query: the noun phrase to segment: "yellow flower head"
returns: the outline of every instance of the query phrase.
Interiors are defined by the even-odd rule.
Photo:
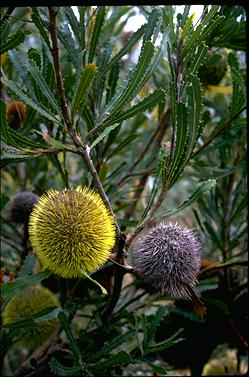
[[[39,201],[31,213],[29,227],[30,241],[38,257],[41,261],[44,267],[56,274],[65,278],[82,277],[81,269],[87,272],[94,272],[106,262],[111,251],[115,243],[115,227],[113,218],[105,206],[99,194],[88,188],[77,187],[75,190],[70,189],[66,189],[59,191],[52,189],[42,195]]]
[[[43,310],[53,306],[59,306],[59,302],[52,292],[48,289],[40,285],[36,285],[28,288],[13,297],[7,305],[2,314],[3,324],[9,324],[35,314]],[[51,320],[45,320],[24,328],[25,333],[29,332],[31,334],[21,340],[19,344],[29,348],[32,347],[36,347],[47,339],[57,327],[59,323],[57,319],[53,319]]]

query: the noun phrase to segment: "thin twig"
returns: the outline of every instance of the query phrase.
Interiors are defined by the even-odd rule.
[[[120,186],[126,179],[128,177],[132,174],[131,173],[139,163],[139,162],[143,160],[144,157],[152,145],[154,147],[160,145],[163,135],[164,137],[166,127],[169,124],[170,110],[169,108],[164,114],[161,119],[156,129],[151,136],[148,142],[142,150],[133,164],[128,170],[125,175],[117,184],[117,186]]]
[[[153,206],[152,206],[144,220],[139,224],[137,226],[134,231],[129,237],[126,242],[125,247],[127,249],[129,248],[132,242],[137,236],[140,232],[148,226],[152,219],[154,215],[158,209],[161,205],[165,197],[166,193],[168,189],[167,186],[167,182],[165,181],[159,196],[157,200],[155,201]]]
[[[208,140],[202,145],[199,149],[192,153],[191,158],[195,157],[196,155],[202,151],[215,139],[227,128],[231,125],[236,118],[245,110],[246,110],[246,106],[239,111],[231,118],[225,122],[221,129],[220,129]]]

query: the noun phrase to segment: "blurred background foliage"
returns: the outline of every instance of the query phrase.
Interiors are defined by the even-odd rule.
[[[247,199],[246,65],[245,10],[239,5],[205,6],[197,22],[187,4],[180,14],[175,6],[98,6],[60,7],[57,16],[57,30],[60,47],[61,69],[66,96],[76,131],[90,148],[91,158],[122,230],[128,234],[145,218],[163,193],[163,199],[149,226],[163,220],[176,221],[196,230],[203,245],[203,259],[196,289],[207,308],[207,315],[201,319],[195,314],[189,301],[157,296],[137,278],[131,274],[125,274],[119,300],[109,321],[103,322],[100,315],[109,301],[91,281],[84,279],[63,279],[41,271],[30,247],[24,225],[15,223],[9,216],[8,209],[12,198],[21,191],[30,191],[40,196],[49,188],[61,189],[81,185],[94,187],[94,181],[65,127],[52,52],[48,7],[1,8],[1,242],[3,304],[24,288],[40,283],[50,289],[60,301],[61,308],[44,311],[1,329],[2,375],[111,375],[199,375],[226,375],[246,372],[248,343],[247,280]],[[47,344],[30,350],[19,344],[24,330],[56,317],[60,324],[60,330]],[[113,284],[113,265],[109,262],[92,276],[110,292]],[[134,14],[143,14],[146,23],[134,31],[125,31],[124,27]],[[21,101],[26,106],[24,117],[10,109],[12,101]],[[131,252],[127,249],[127,261],[132,265]]]

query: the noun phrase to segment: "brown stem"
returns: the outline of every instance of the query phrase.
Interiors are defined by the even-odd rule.
[[[61,106],[63,115],[67,128],[68,133],[73,141],[79,153],[83,159],[92,176],[93,180],[98,191],[103,201],[109,210],[112,215],[114,219],[117,232],[117,238],[119,238],[121,233],[119,225],[108,198],[105,192],[98,175],[90,156],[88,148],[86,144],[82,142],[80,138],[77,134],[72,122],[68,108],[65,93],[61,71],[61,66],[60,62],[59,49],[56,26],[56,22],[57,8],[53,7],[49,7],[50,27],[50,32],[52,41],[53,51],[53,56],[56,75],[57,86],[59,90],[60,96]]]
[[[204,143],[204,145],[199,148],[199,149],[192,153],[191,157],[193,158],[194,157],[204,149],[215,139],[227,128],[231,125],[236,118],[246,109],[246,106],[239,111],[231,118],[225,122],[221,129],[220,129],[208,140]]]

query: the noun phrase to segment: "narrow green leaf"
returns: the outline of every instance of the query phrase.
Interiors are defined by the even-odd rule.
[[[94,147],[105,137],[113,130],[119,126],[120,126],[120,123],[118,123],[113,125],[112,125],[105,128],[100,134],[93,142],[91,145],[91,150]]]
[[[187,116],[184,120],[184,117],[181,113],[181,123],[184,125],[181,127],[186,127],[186,120],[187,118],[188,130],[188,139],[186,144],[185,142],[185,149],[181,149],[182,154],[180,155],[180,159],[175,170],[171,170],[171,177],[169,187],[173,185],[181,173],[188,161],[195,147],[199,134],[200,127],[202,127],[201,117],[202,109],[202,92],[199,79],[196,75],[190,75],[187,79],[186,91],[187,95],[188,102],[187,107]]]
[[[33,268],[35,267],[36,259],[35,255],[29,255],[25,257],[23,264],[21,267],[20,271],[18,273],[17,277],[20,278],[32,273]]]
[[[213,38],[212,34],[215,29],[225,20],[225,17],[223,16],[219,16],[214,19],[203,29],[201,34],[201,38],[203,41],[212,39]]]
[[[184,61],[183,60],[191,49],[196,46],[197,43],[200,38],[200,37],[203,27],[202,23],[201,25],[200,23],[194,31],[193,30],[185,45],[183,48],[180,59],[180,61]]]
[[[186,24],[185,24],[182,32],[180,38],[182,42],[184,39],[189,33],[192,27],[194,15],[193,13],[190,17],[188,17]]]
[[[12,145],[12,141],[13,143],[11,136],[9,135],[7,121],[7,108],[5,102],[1,100],[0,102],[1,108],[0,106],[1,114],[1,135],[4,139],[9,145]]]
[[[147,41],[150,41],[156,27],[159,22],[160,22],[161,12],[158,8],[154,8],[151,13],[148,19],[148,20],[144,34],[143,41],[143,43]]]
[[[206,56],[207,56],[208,48],[203,42],[200,42],[197,47],[196,52],[191,60],[190,65],[188,69],[188,73],[193,75],[197,74],[198,70],[203,62]]]
[[[154,317],[151,325],[149,329],[148,330],[148,342],[151,340],[153,340],[154,335],[159,325],[164,318],[166,310],[167,310],[167,306],[160,306],[157,310],[157,311]]]
[[[12,49],[18,46],[22,43],[24,42],[27,31],[26,33],[20,29],[11,37],[3,44],[1,42],[0,53],[0,54],[4,54],[3,53]]]
[[[189,197],[188,199],[184,201],[181,205],[174,210],[171,210],[167,212],[164,214],[160,215],[160,217],[168,217],[172,215],[174,215],[179,212],[190,206],[192,203],[196,201],[201,197],[208,191],[216,184],[216,180],[212,179],[209,179],[209,180],[202,182],[197,188]]]
[[[16,329],[17,328],[23,328],[33,326],[43,321],[47,321],[52,320],[58,317],[58,315],[62,310],[61,308],[54,306],[50,307],[42,310],[37,313],[30,315],[29,317],[20,319],[14,322],[3,325],[4,328]]]
[[[32,12],[31,18],[34,23],[36,27],[39,31],[41,36],[46,43],[49,48],[50,48],[50,43],[48,35],[48,32],[41,21],[40,18],[38,11],[36,7],[32,7]]]
[[[2,306],[5,306],[12,297],[27,288],[31,286],[39,283],[44,279],[48,277],[52,274],[50,271],[46,270],[33,275],[18,278],[11,282],[7,282],[6,284],[1,287],[2,291],[2,300],[4,301],[4,305]]]
[[[145,74],[147,68],[153,56],[154,52],[154,47],[152,43],[147,41],[141,50],[140,56],[138,62],[133,70],[129,72],[128,77],[124,82],[124,84],[109,103],[104,109],[102,114],[99,117],[97,121],[97,125],[101,124],[105,120],[111,115],[109,114],[113,115],[117,113],[134,98],[141,88],[141,81]]]
[[[79,363],[83,371],[84,369],[85,371],[86,366],[82,359],[82,355],[79,347],[76,340],[71,328],[67,317],[64,311],[60,311],[58,315],[58,318],[61,324],[61,325],[65,331],[66,334],[71,348],[74,354],[76,359]]]
[[[220,7],[220,5],[212,5],[211,8],[207,14],[203,17],[202,24],[204,25],[209,24],[212,19],[217,13]]]
[[[103,357],[110,354],[110,352],[114,350],[119,346],[123,344],[128,341],[136,335],[136,330],[133,328],[127,331],[123,334],[119,335],[113,339],[110,340],[105,343],[104,344],[99,351],[95,352],[95,354],[91,356],[87,359],[87,362],[95,362],[99,360]]]
[[[87,126],[87,130],[88,132],[94,128],[94,121],[91,113],[89,108],[86,103],[83,107],[82,116],[85,121]]]
[[[84,69],[81,76],[77,87],[75,93],[72,103],[72,111],[71,109],[72,118],[74,118],[76,112],[79,108],[84,106],[84,102],[86,98],[90,85],[94,77],[96,76],[97,72],[97,67],[93,64],[87,64]]]
[[[117,353],[113,355],[112,355],[106,360],[98,362],[93,365],[93,369],[102,370],[106,368],[109,368],[124,364],[127,364],[131,362],[131,357],[128,353],[124,351],[121,351]]]
[[[104,23],[105,15],[105,6],[98,6],[97,9],[97,13],[95,22],[92,34],[90,45],[89,54],[88,63],[92,63],[96,49],[100,36],[101,30]]]
[[[33,98],[32,98],[26,93],[16,84],[12,81],[7,79],[2,79],[3,83],[24,102],[35,110],[46,118],[60,125],[61,125],[60,121],[58,120],[54,114],[40,104]]]
[[[135,140],[133,139],[137,137],[140,135],[138,135],[134,134],[130,135],[121,142],[106,158],[105,161],[106,162],[112,157],[117,154],[124,148],[133,140]]]
[[[43,76],[41,72],[36,65],[32,61],[28,61],[30,62],[27,62],[27,66],[30,73],[36,83],[39,87],[41,91],[42,95],[46,97],[50,106],[52,106],[53,110],[58,114],[62,116],[62,113],[58,103],[57,102],[53,94],[45,81]]]
[[[119,76],[119,72],[120,68],[119,67],[119,63],[115,63],[111,68],[108,80],[106,95],[106,104],[110,101],[113,96],[114,96],[118,80]]]
[[[153,185],[152,189],[149,196],[147,205],[141,217],[141,221],[145,218],[151,207],[154,201],[154,200],[160,189],[166,173],[166,166],[168,158],[168,152],[165,148],[161,148],[160,153],[159,151],[158,161],[157,172]]]
[[[144,24],[134,33],[132,35],[124,47],[114,56],[101,73],[102,74],[106,73],[115,63],[119,62],[122,57],[129,52],[132,48],[138,41],[142,36],[143,35],[145,30],[146,24]]]
[[[161,351],[171,347],[175,344],[186,339],[182,338],[177,338],[180,333],[185,329],[181,328],[176,332],[173,335],[167,339],[152,346],[146,348],[146,354]]]
[[[71,27],[76,38],[78,42],[79,44],[81,39],[80,33],[80,29],[82,26],[82,24],[79,25],[79,23],[71,6],[66,6],[62,8],[67,19]]]
[[[1,40],[1,46],[4,45],[10,33],[11,29],[10,23],[9,22],[5,22],[0,28]]]
[[[109,122],[108,120],[108,124],[110,124],[124,121],[125,120],[135,116],[138,113],[142,112],[146,110],[149,110],[155,106],[155,105],[160,103],[165,100],[165,91],[161,89],[156,89],[156,90],[139,103],[135,105],[123,112],[113,117],[113,120],[111,116]]]
[[[53,357],[52,356],[50,363],[49,361],[50,368],[53,374],[64,377],[70,376],[74,376],[81,375],[82,371],[82,370],[81,366],[78,365],[74,366],[70,366],[70,367],[62,365],[58,360]]]
[[[105,288],[98,282],[92,278],[90,276],[85,270],[81,269],[80,270],[80,271],[84,277],[88,278],[91,281],[95,284],[100,287],[102,293],[106,295],[108,294]]]
[[[176,104],[176,139],[174,153],[172,161],[170,166],[170,170],[168,176],[168,180],[171,181],[171,177],[173,177],[177,171],[180,165],[183,156],[184,156],[186,152],[186,147],[188,143],[189,137],[188,123],[187,116],[187,111],[186,106],[182,103],[180,102]]]

